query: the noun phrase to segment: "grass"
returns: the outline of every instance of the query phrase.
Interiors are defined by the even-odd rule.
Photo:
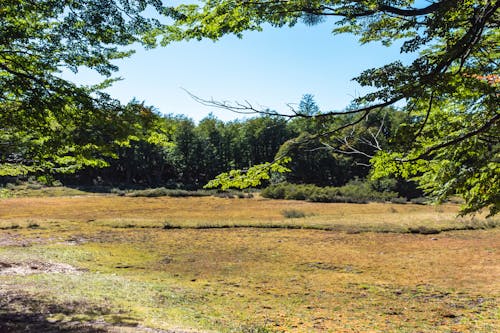
[[[381,203],[355,204],[331,203],[331,204],[296,201],[263,199],[257,196],[251,199],[230,199],[211,197],[187,198],[153,197],[155,198],[139,197],[135,198],[114,196],[98,196],[90,197],[76,196],[78,197],[40,198],[25,198],[5,199],[0,201],[0,228],[16,224],[24,228],[30,223],[42,224],[46,221],[63,221],[67,225],[82,222],[90,223],[94,226],[102,226],[118,228],[163,228],[165,223],[172,227],[181,228],[226,228],[230,227],[297,228],[352,232],[414,232],[430,230],[443,231],[491,228],[499,224],[499,219],[486,219],[480,216],[464,218],[457,218],[458,206],[453,204],[438,206],[425,206],[413,204],[399,205]],[[283,216],[283,212],[290,210],[298,211],[305,214],[305,218],[290,219]]]
[[[497,220],[456,219],[457,205],[444,205],[438,211],[433,206],[378,204],[325,204],[279,200],[212,198],[135,198],[106,196],[101,197],[45,198],[15,198],[0,201],[0,252],[0,262],[24,262],[32,260],[70,264],[81,269],[77,274],[44,274],[0,276],[0,314],[26,312],[42,314],[46,320],[56,323],[103,321],[110,325],[170,329],[192,329],[196,331],[237,332],[362,332],[377,331],[402,332],[493,332],[499,323],[498,313],[500,229],[493,228]],[[286,219],[282,212],[292,209],[305,213],[301,219]],[[436,229],[442,234],[411,231],[420,227],[425,231]],[[459,227],[478,230],[441,231]],[[11,299],[10,303],[2,305],[2,299]],[[17,230],[7,227],[18,224]]]
[[[71,196],[75,196],[86,195],[88,194],[77,189],[61,186],[55,186],[49,187],[38,184],[24,183],[18,185],[10,184],[4,188],[0,188],[0,198],[10,198],[33,197],[52,197]]]

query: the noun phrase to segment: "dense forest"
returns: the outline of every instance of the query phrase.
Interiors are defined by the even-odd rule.
[[[321,127],[324,131],[329,125],[333,128],[351,122],[348,116],[336,118],[334,122],[317,121],[314,117],[291,119],[269,115],[261,115],[246,119],[223,122],[211,114],[197,123],[183,115],[162,115],[155,108],[133,100],[125,108],[133,125],[134,131],[126,140],[113,144],[108,151],[102,153],[94,165],[78,165],[67,168],[53,160],[53,168],[29,175],[49,185],[55,181],[74,186],[103,186],[129,188],[141,188],[160,187],[191,189],[199,189],[219,174],[234,169],[247,169],[255,165],[274,160],[279,156],[288,156],[292,159],[287,165],[291,172],[273,174],[272,180],[262,183],[262,187],[272,182],[284,181],[302,184],[313,184],[321,186],[341,186],[353,180],[366,178],[370,172],[369,161],[375,150],[389,147],[396,137],[396,129],[404,119],[404,114],[391,109],[374,113],[358,126],[347,128],[342,139],[336,147],[323,145],[318,137],[311,135]],[[298,106],[300,111],[312,115],[321,113],[312,95],[304,95]],[[28,166],[31,161],[23,156],[22,144],[1,152],[4,159],[14,159]],[[12,181],[12,177],[2,177],[2,182]]]
[[[219,174],[234,169],[245,170],[255,165],[274,160],[279,156],[288,156],[292,160],[286,164],[289,172],[272,174],[272,178],[262,183],[259,187],[282,181],[300,184],[312,184],[320,186],[342,186],[351,181],[366,179],[370,173],[369,160],[376,150],[390,147],[396,141],[397,129],[405,119],[404,113],[391,109],[371,114],[364,122],[354,127],[347,127],[343,137],[335,147],[321,143],[320,139],[312,135],[321,126],[323,131],[329,127],[336,128],[351,121],[348,116],[336,118],[330,123],[312,118],[289,119],[270,115],[261,115],[246,119],[223,122],[211,114],[197,123],[183,115],[164,115],[145,103],[134,100],[125,107],[135,130],[125,141],[113,143],[108,151],[101,153],[94,165],[78,165],[67,168],[53,160],[54,167],[49,170],[45,169],[38,173],[30,173],[30,177],[49,185],[56,182],[71,186],[93,186],[127,188],[149,188],[160,187],[190,189],[200,189]],[[304,95],[298,106],[301,112],[312,115],[321,113],[312,95]],[[22,146],[17,146],[18,150],[2,151],[4,159],[14,159],[26,165],[31,164],[29,159],[23,160]],[[408,182],[399,180],[392,182],[393,186],[408,189],[400,193],[405,196],[415,196],[415,185],[407,186]],[[4,183],[12,181],[14,177],[1,177]],[[18,175],[16,179],[27,178]]]

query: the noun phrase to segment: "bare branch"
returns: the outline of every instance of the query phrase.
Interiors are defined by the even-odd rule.
[[[204,99],[197,96],[185,89],[181,88],[183,90],[194,100],[199,103],[205,106],[222,109],[228,110],[235,113],[249,115],[253,114],[257,114],[273,116],[294,117],[293,115],[280,114],[274,111],[267,109],[262,109],[254,107],[249,101],[245,101],[244,103],[238,102],[231,103],[227,101],[218,101],[213,99]]]
[[[254,107],[250,102],[246,100],[242,103],[237,101],[232,103],[227,101],[220,101],[212,99],[204,99],[195,95],[186,89],[182,88],[193,100],[205,106],[228,110],[235,113],[248,115],[251,114],[256,114],[274,116],[278,116],[288,118],[307,118],[311,119],[326,118],[330,117],[363,113],[363,118],[372,110],[389,106],[404,98],[401,96],[395,97],[388,101],[375,104],[350,110],[340,111],[332,111],[313,115],[302,113],[294,109],[291,104],[287,104],[293,114],[285,113],[280,113],[272,110]]]

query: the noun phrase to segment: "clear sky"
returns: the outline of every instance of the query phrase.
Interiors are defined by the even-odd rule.
[[[220,119],[229,120],[243,117],[229,111],[204,106],[194,101],[183,88],[202,98],[232,101],[248,101],[255,105],[283,112],[287,110],[286,103],[298,103],[305,93],[313,94],[322,111],[344,109],[354,97],[366,92],[351,79],[366,69],[382,65],[398,59],[408,61],[411,57],[399,54],[399,45],[388,48],[378,44],[360,45],[354,36],[346,35],[332,35],[333,22],[328,21],[312,27],[300,24],[292,28],[276,28],[268,27],[262,32],[247,32],[241,40],[229,35],[217,42],[207,40],[177,43],[151,50],[138,49],[136,53],[129,58],[115,62],[121,69],[116,75],[124,78],[106,91],[125,104],[135,98],[157,108],[160,113],[184,114],[198,121],[212,112]],[[99,82],[99,76],[87,71],[81,71],[75,76],[63,75],[78,83],[87,84]]]

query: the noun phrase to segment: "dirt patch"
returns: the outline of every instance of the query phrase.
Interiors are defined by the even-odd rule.
[[[24,275],[46,273],[78,274],[83,271],[74,267],[70,265],[62,263],[55,263],[38,261],[20,262],[12,262],[0,261],[0,275]]]
[[[9,246],[16,247],[26,247],[31,246],[35,244],[46,244],[52,242],[57,239],[53,237],[42,237],[39,235],[30,235],[20,234],[13,232],[9,232],[3,233],[3,231],[0,235],[0,247],[5,247]]]

